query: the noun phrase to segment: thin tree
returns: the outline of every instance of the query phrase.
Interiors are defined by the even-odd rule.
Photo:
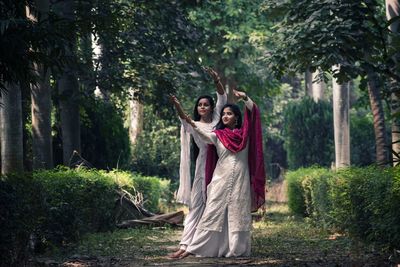
[[[31,101],[32,123],[32,142],[33,164],[33,169],[42,169],[40,168],[48,169],[53,167],[52,143],[51,126],[51,105],[50,71],[42,64],[34,63],[34,69],[36,72],[39,79],[37,83],[31,85]],[[37,22],[42,23],[47,23],[49,8],[49,0],[36,0],[36,4],[37,12],[31,14],[32,18]],[[46,53],[46,50],[41,52]]]
[[[323,99],[326,86],[325,83],[321,78],[321,71],[318,69],[313,72],[309,70],[306,71],[305,79],[306,89],[307,95],[311,97],[316,102],[317,102],[321,99]]]
[[[368,83],[368,91],[370,103],[371,110],[373,115],[373,120],[375,137],[376,149],[376,161],[379,166],[384,166],[389,162],[388,153],[388,143],[386,133],[385,120],[383,106],[380,94],[378,77],[376,73],[370,69],[367,71]]]
[[[57,81],[57,85],[59,97],[59,102],[63,151],[63,164],[67,166],[71,164],[71,158],[76,150],[79,154],[81,149],[80,142],[80,127],[79,104],[79,85],[75,69],[69,65],[64,68],[64,69]],[[74,9],[74,0],[65,0],[56,2],[56,10],[60,17],[71,23],[75,20]],[[76,54],[76,35],[73,29],[70,29],[70,42],[65,45],[67,57],[74,59]]]
[[[1,174],[7,174],[13,172],[19,172],[23,171],[23,141],[22,118],[21,91],[19,84],[14,83],[6,85],[8,91],[2,91],[1,95],[2,97],[2,104],[0,113],[1,115],[1,163],[2,167]]]
[[[347,82],[343,83],[339,83],[334,77],[333,82],[333,108],[334,130],[335,152],[335,165],[337,169],[350,166],[350,136],[349,113],[349,86]],[[337,72],[341,66],[333,66],[333,73]]]

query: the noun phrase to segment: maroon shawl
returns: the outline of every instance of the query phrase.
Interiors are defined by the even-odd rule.
[[[214,131],[217,137],[226,148],[234,153],[236,153],[246,148],[247,140],[249,141],[248,160],[251,188],[252,211],[255,211],[263,205],[265,201],[265,173],[263,153],[262,132],[260,115],[258,107],[253,103],[253,110],[251,111],[246,107],[243,124],[240,129],[231,130],[227,128]],[[215,146],[213,145],[208,145],[205,176],[206,186],[211,182],[213,174],[218,158]]]

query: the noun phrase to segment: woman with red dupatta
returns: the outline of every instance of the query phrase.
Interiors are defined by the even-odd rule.
[[[206,167],[207,145],[185,120],[186,115],[178,100],[175,96],[171,96],[170,100],[175,107],[182,122],[181,133],[181,146],[180,177],[178,193],[176,198],[178,202],[188,205],[189,211],[185,218],[182,236],[178,249],[169,255],[170,258],[178,258],[186,251],[186,247],[190,244],[195,232],[198,223],[204,210],[205,204],[205,173]],[[194,109],[193,115],[198,127],[207,132],[211,132],[219,121],[220,117],[219,113],[227,101],[227,96],[218,74],[213,69],[204,68],[214,81],[217,93],[217,102],[215,108],[213,98],[207,95],[201,96],[197,99]],[[193,153],[195,157],[195,169],[193,183],[190,175],[191,155],[191,151],[190,147],[191,141],[191,135],[193,140],[192,144],[196,146],[198,153]]]
[[[197,124],[188,117],[187,121],[206,143],[210,144],[207,156],[206,169],[207,197],[205,209],[198,225],[192,241],[181,258],[192,254],[203,257],[228,257],[249,256],[251,251],[251,212],[256,210],[264,204],[265,194],[265,175],[262,142],[262,136],[260,116],[258,108],[247,96],[244,92],[234,91],[235,96],[239,99],[244,100],[246,108],[243,124],[239,106],[228,104],[222,108],[220,120],[215,129],[212,133],[203,131]]]

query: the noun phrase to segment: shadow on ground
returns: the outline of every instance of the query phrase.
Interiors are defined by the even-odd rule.
[[[248,258],[202,258],[191,256],[181,260],[171,260],[166,256],[177,248],[182,230],[182,228],[163,228],[131,229],[119,230],[112,233],[91,235],[85,238],[81,243],[58,258],[50,257],[36,258],[31,262],[30,266],[63,266],[67,267],[100,266],[205,266],[353,266],[397,266],[398,259],[378,249],[352,240],[341,234],[328,232],[313,226],[303,218],[292,216],[289,212],[286,203],[270,202],[266,213],[254,217],[252,236],[252,256]]]

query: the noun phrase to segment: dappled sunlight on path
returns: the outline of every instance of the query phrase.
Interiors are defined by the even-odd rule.
[[[362,244],[352,241],[348,237],[335,233],[330,233],[313,226],[304,219],[296,217],[290,214],[286,203],[269,202],[266,213],[259,220],[260,215],[254,217],[259,219],[253,223],[252,242],[252,256],[247,258],[201,258],[190,256],[181,260],[171,260],[166,256],[177,249],[182,228],[154,228],[130,229],[118,230],[112,233],[89,235],[76,247],[65,255],[59,266],[176,266],[390,266],[386,260],[385,256]],[[43,260],[39,266],[57,266],[45,264]]]

